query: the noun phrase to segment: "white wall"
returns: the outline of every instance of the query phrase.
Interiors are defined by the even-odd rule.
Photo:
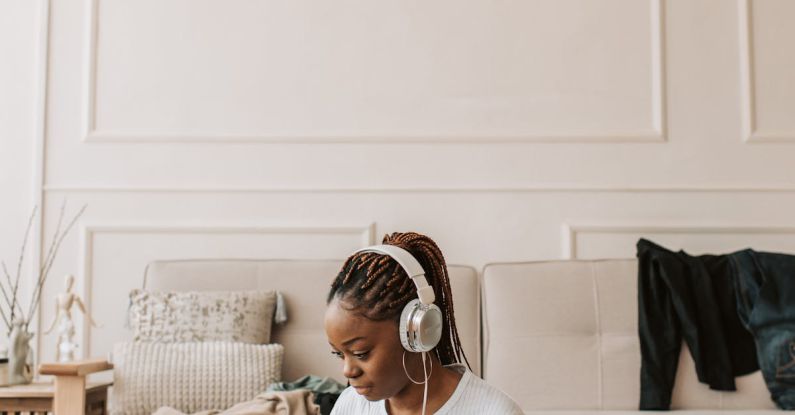
[[[46,10],[43,2],[26,0],[0,0],[0,260],[4,262],[13,279],[17,274],[17,267],[25,231],[34,206],[40,203],[41,191],[41,179],[39,151],[44,125],[43,95],[45,86],[43,72],[45,55],[43,46]],[[29,240],[22,272],[20,295],[24,306],[28,306],[33,271],[37,262],[37,252],[39,220],[34,218],[33,228]],[[0,319],[0,344],[5,345],[6,324]],[[5,276],[0,275],[5,284]]]
[[[794,3],[787,0],[571,0],[432,2],[191,0],[69,0],[51,3],[44,175],[45,231],[51,233],[62,198],[69,197],[71,206],[90,205],[79,229],[64,244],[46,298],[60,289],[62,273],[74,272],[102,328],[86,331],[88,354],[101,355],[129,334],[123,327],[127,290],[140,285],[144,264],[151,259],[185,257],[337,258],[394,230],[417,230],[435,237],[451,262],[481,267],[485,262],[573,257],[632,257],[638,236],[695,252],[724,251],[750,246],[760,249],[795,251],[795,146],[795,55]],[[15,194],[15,184],[4,182],[3,194]],[[45,321],[52,317],[52,305],[44,303]],[[45,359],[54,339],[45,338]]]

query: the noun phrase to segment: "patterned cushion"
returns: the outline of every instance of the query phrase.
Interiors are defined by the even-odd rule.
[[[230,341],[257,344],[265,344],[270,342],[271,327],[276,301],[276,293],[272,291],[198,292],[154,292],[134,289],[130,294],[130,324],[133,331],[133,340],[143,342],[159,342],[166,343],[212,341]]]
[[[278,344],[258,345],[226,342],[184,343],[165,344],[161,343],[124,342],[115,344],[113,353],[114,373],[114,384],[110,401],[112,414],[125,415],[151,414],[164,405],[189,413],[212,409],[224,410],[240,402],[246,401],[265,391],[270,383],[280,381],[284,347]]]

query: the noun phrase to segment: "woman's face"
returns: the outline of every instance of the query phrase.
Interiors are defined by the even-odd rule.
[[[387,399],[396,395],[408,385],[402,364],[403,348],[400,342],[397,323],[391,320],[375,321],[366,318],[349,309],[350,305],[343,300],[334,299],[327,308],[325,316],[325,330],[334,355],[341,359],[343,374],[359,394],[372,401]]]

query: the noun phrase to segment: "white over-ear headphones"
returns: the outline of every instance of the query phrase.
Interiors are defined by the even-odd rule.
[[[417,288],[418,298],[411,301],[405,306],[401,314],[399,328],[400,340],[405,350],[412,352],[427,352],[433,349],[441,339],[443,328],[443,318],[440,308],[434,304],[435,296],[433,289],[427,282],[423,268],[417,260],[405,249],[392,245],[376,245],[358,250],[354,253],[372,252],[388,255],[398,262],[415,284]]]

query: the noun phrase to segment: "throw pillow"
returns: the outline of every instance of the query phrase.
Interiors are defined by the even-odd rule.
[[[270,342],[271,327],[276,303],[276,295],[275,291],[191,292],[154,292],[135,289],[130,294],[130,304],[129,317],[134,341],[171,343],[180,342],[227,341],[257,344],[265,344]]]
[[[282,345],[276,344],[258,345],[228,342],[163,343],[124,342],[115,344],[113,353],[114,373],[114,383],[111,396],[111,413],[128,415],[151,414],[161,407],[167,406],[189,413],[212,409],[222,410],[251,399],[266,390],[269,384],[280,380],[284,349]]]

